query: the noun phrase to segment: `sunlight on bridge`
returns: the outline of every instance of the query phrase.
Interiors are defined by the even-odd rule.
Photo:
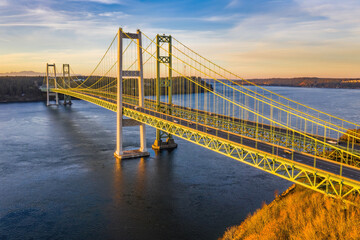
[[[172,36],[158,35],[152,38],[141,32],[135,33],[126,33],[120,29],[97,65],[89,76],[83,77],[71,73],[69,65],[63,65],[63,73],[57,75],[55,67],[47,66],[48,75],[47,80],[50,93],[65,94],[67,103],[71,103],[70,96],[85,100],[118,113],[122,120],[122,115],[158,129],[154,147],[162,147],[162,138],[166,138],[167,143],[174,144],[172,136],[176,136],[288,180],[326,194],[348,200],[360,193],[360,142],[359,125],[299,103],[256,85],[221,67],[192,50]],[[146,151],[143,145],[141,151]]]

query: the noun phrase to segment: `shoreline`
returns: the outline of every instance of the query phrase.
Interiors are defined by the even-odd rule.
[[[246,81],[242,80],[234,80],[235,85],[246,85],[251,86],[254,84],[260,86],[276,86],[297,87],[320,88],[348,89],[360,89],[360,78],[329,78],[307,77],[301,77],[297,78],[267,78],[247,79]]]
[[[45,102],[46,100],[46,99],[44,100],[28,100],[12,101],[0,101],[0,104],[4,104],[19,103],[24,103],[39,102]]]
[[[359,87],[329,87],[311,86],[303,86],[285,85],[273,85],[261,84],[257,84],[257,86],[266,87],[284,87],[301,88],[319,89],[348,89],[346,90],[355,89],[360,89],[360,85]],[[253,86],[255,85],[247,84],[234,84],[232,85],[239,86]]]
[[[2,99],[0,100],[0,104],[15,103],[37,102],[46,101],[46,96],[39,98],[40,97],[28,99],[21,99],[21,97],[22,96],[18,96],[11,99]],[[260,85],[258,86],[265,87],[282,87],[301,88],[306,88],[317,89],[315,88],[322,89],[342,89],[351,90],[360,89],[360,85],[358,88],[349,88],[341,87],[343,88],[325,87],[320,87],[304,86],[300,86],[282,85]],[[233,85],[244,86],[252,86],[254,85],[244,84],[235,84]],[[20,99],[13,99],[15,98],[20,98]]]

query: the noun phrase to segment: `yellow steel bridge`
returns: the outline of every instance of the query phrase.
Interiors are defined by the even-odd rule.
[[[146,155],[145,124],[157,129],[156,139],[152,148],[157,149],[176,147],[173,136],[179,137],[267,172],[322,193],[350,201],[360,193],[360,142],[359,125],[302,104],[256,85],[221,67],[202,56],[171,36],[159,35],[152,39],[142,32],[126,33],[120,28],[102,58],[89,76],[82,78],[71,73],[71,67],[64,63],[61,75],[56,74],[55,64],[47,64],[47,75],[46,80],[49,104],[49,95],[55,95],[58,104],[58,94],[64,94],[64,104],[71,103],[72,96],[101,106],[117,113],[117,143],[115,156],[119,158]],[[131,153],[122,150],[122,138],[123,116],[136,120],[140,126],[140,149]]]

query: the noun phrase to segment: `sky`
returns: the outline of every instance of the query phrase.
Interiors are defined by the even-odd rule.
[[[140,29],[148,35],[163,34],[170,34],[196,51],[227,69],[245,78],[292,77],[337,77],[360,78],[360,0],[354,0],[185,0],[181,1],[118,0],[0,0],[0,73],[26,71],[44,72],[46,63],[69,63],[78,74],[89,74],[104,53],[119,27],[130,32]]]

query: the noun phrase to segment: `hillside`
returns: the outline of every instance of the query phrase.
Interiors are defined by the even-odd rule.
[[[304,87],[327,88],[360,88],[360,78],[353,79],[339,78],[320,78],[304,77],[302,78],[280,78],[258,79],[249,79],[249,81],[254,83],[258,85],[267,86],[281,86],[300,87]],[[237,83],[247,85],[249,84],[241,80],[238,80]]]
[[[294,190],[290,191],[286,196],[276,198],[273,202],[268,205],[264,204],[262,208],[257,210],[254,214],[248,216],[241,225],[229,228],[221,239],[224,240],[237,239],[252,240],[259,239],[263,240],[282,239],[293,239],[306,240],[321,239],[325,240],[334,239],[341,239],[345,240],[356,239],[360,239],[360,208],[353,205],[344,203],[339,200],[328,197],[322,194],[297,185]],[[355,201],[360,204],[359,196]]]
[[[43,84],[44,76],[31,77],[29,76],[0,76],[0,103],[9,102],[17,102],[40,101],[44,101],[46,96],[38,88]],[[175,76],[172,80],[173,88],[173,94],[188,93],[201,93],[205,90],[194,83],[194,82],[198,82],[202,85],[212,90],[212,85],[203,80],[199,77],[190,77],[193,82]],[[132,95],[137,95],[137,79],[131,79],[129,77],[124,85],[124,93]],[[145,90],[145,96],[155,94],[155,89],[156,79],[148,79],[144,78]],[[87,83],[91,85],[97,81],[99,77],[90,77]],[[167,87],[161,85],[160,92],[163,95],[167,93]],[[86,76],[81,76],[81,78],[86,78]]]
[[[10,76],[5,77],[0,77],[0,102],[13,102],[36,101],[40,101],[45,99],[44,95],[43,95],[39,89],[43,82],[44,77],[36,76],[38,77],[26,77]]]
[[[30,77],[45,76],[45,73],[30,71],[21,71],[19,72],[12,72],[0,73],[0,76],[8,77],[11,76],[21,76],[21,77],[23,76]]]

